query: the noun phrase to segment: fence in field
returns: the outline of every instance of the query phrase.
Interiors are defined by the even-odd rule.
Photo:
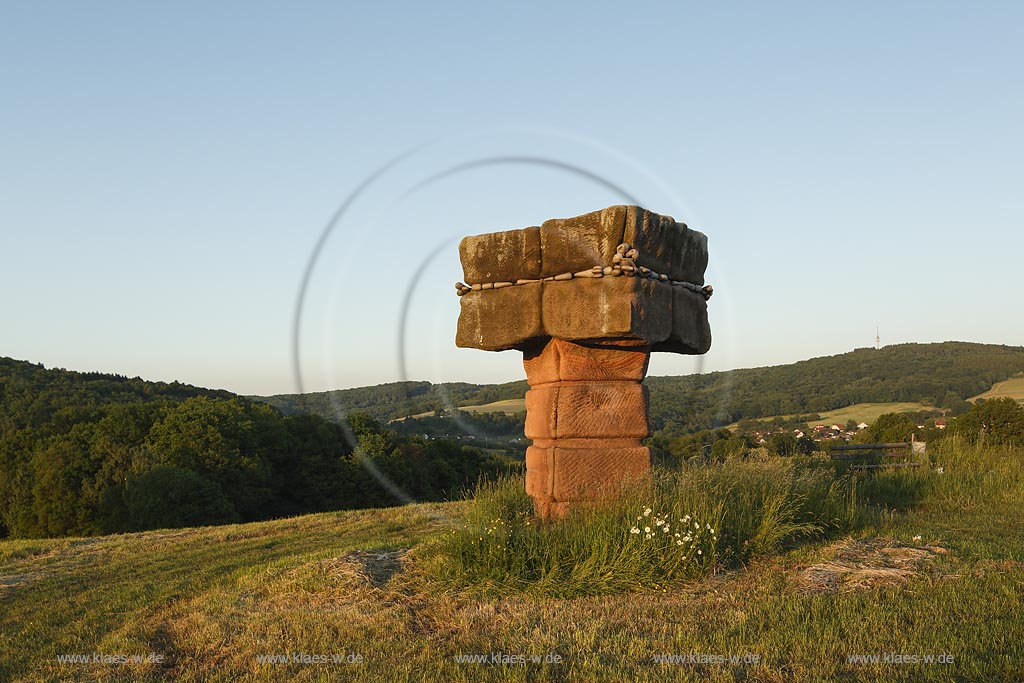
[[[914,454],[925,454],[925,443],[913,440],[909,442],[887,443],[850,444],[831,446],[832,460],[841,461],[859,461],[850,465],[849,470],[854,471],[860,471],[884,468],[899,467],[919,467],[921,463],[911,460]]]

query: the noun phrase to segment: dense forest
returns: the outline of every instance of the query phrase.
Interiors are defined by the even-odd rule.
[[[239,522],[334,509],[371,507],[406,502],[390,495],[364,465],[365,460],[414,500],[436,500],[456,496],[481,476],[507,471],[511,461],[498,454],[450,440],[396,434],[362,411],[349,414],[344,425],[310,414],[285,415],[274,407],[224,392],[95,373],[78,373],[0,357],[0,536],[32,537],[95,534],[214,523]]]
[[[1024,348],[960,342],[928,344],[901,344],[875,349],[867,348],[833,356],[816,358],[788,365],[673,377],[649,377],[644,381],[650,389],[650,414],[654,434],[670,438],[724,426],[740,420],[803,413],[816,413],[864,402],[914,401],[945,408],[961,407],[963,400],[987,390],[992,385],[1024,370]],[[332,420],[339,410],[364,410],[382,421],[436,411],[451,411],[453,406],[477,405],[505,399],[522,398],[528,387],[525,380],[495,385],[478,385],[459,383],[433,385],[427,382],[404,382],[299,396],[285,395],[259,398],[288,412],[310,412]]]

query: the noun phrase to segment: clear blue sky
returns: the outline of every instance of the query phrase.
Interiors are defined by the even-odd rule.
[[[714,349],[704,360],[660,355],[652,361],[652,375],[784,363],[871,345],[878,325],[884,343],[965,340],[1023,345],[1024,160],[1024,6],[1019,3],[583,3],[553,7],[546,3],[40,3],[6,3],[0,18],[0,289],[0,354],[78,370],[98,370],[256,393],[293,392],[292,323],[299,284],[317,238],[339,204],[382,164],[422,145],[362,193],[319,255],[301,325],[303,382],[308,390],[374,384],[400,378],[398,315],[409,294],[406,375],[416,379],[498,381],[523,377],[519,356],[454,349],[459,267],[452,237],[520,227],[623,202],[614,192],[583,177],[536,164],[491,164],[418,185],[458,164],[498,156],[539,156],[584,168],[710,236]]]

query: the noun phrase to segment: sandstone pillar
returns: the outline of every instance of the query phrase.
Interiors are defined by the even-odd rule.
[[[466,283],[456,283],[461,305],[456,345],[486,350],[518,349],[524,353],[524,365],[528,378],[526,436],[534,442],[527,452],[527,489],[541,518],[562,517],[580,504],[614,494],[623,482],[649,470],[649,451],[641,442],[649,435],[647,389],[642,384],[651,350],[700,355],[711,347],[706,305],[712,289],[703,280],[708,258],[706,236],[672,219],[635,206],[615,206],[573,218],[548,220],[538,227],[465,237],[459,247]]]
[[[574,506],[614,494],[619,486],[628,480],[646,474],[650,465],[650,451],[640,441],[649,435],[647,388],[641,384],[647,369],[650,347],[642,341],[616,341],[580,343],[551,338],[538,347],[524,352],[524,366],[531,389],[526,394],[526,436],[533,441],[526,454],[526,490],[534,500],[536,513],[541,517],[562,517]]]

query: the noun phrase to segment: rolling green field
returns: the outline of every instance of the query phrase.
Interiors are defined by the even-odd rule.
[[[821,413],[821,419],[807,425],[812,427],[816,424],[838,424],[843,425],[851,419],[857,422],[871,423],[883,414],[890,413],[915,412],[932,408],[916,402],[898,402],[896,403],[862,403]]]
[[[890,403],[862,403],[820,413],[821,419],[806,423],[809,428],[819,424],[828,425],[835,424],[843,425],[851,419],[858,423],[862,422],[870,424],[881,415],[888,413],[913,412],[932,408],[919,403],[913,402],[894,402]],[[735,432],[738,428],[738,423],[734,423],[726,427]],[[773,417],[757,418],[762,421],[770,421]],[[781,416],[787,419],[794,416]]]
[[[1024,403],[1024,376],[1017,376],[995,384],[991,389],[968,400],[973,402],[979,398],[983,398],[987,399],[992,398],[1008,397]]]
[[[512,415],[526,411],[525,402],[525,398],[518,398],[516,399],[507,399],[485,404],[459,406],[458,409],[464,411],[478,413],[504,413]],[[409,416],[412,418],[421,418],[433,416],[433,411],[432,411]],[[407,418],[401,418],[391,421],[396,422]]]
[[[514,414],[526,411],[525,402],[525,398],[519,398],[517,399],[508,399],[481,405],[461,406],[460,409],[470,412],[489,413],[493,413],[500,412],[508,414]]]
[[[321,514],[260,523],[99,537],[0,541],[0,680],[23,681],[338,681],[826,681],[1013,681],[1024,675],[1024,536],[1006,530],[1024,528],[1024,449],[983,449],[956,444],[930,452],[928,467],[862,480],[857,525],[849,530],[798,538],[735,565],[651,587],[594,594],[602,563],[558,565],[571,599],[480,584],[457,587],[434,571],[440,541],[465,535],[482,511],[471,501]],[[703,490],[732,490],[720,511],[722,543],[745,547],[738,530],[748,527],[756,544],[787,526],[785,511],[810,502],[798,494],[745,520],[730,520],[730,509],[748,509],[753,488],[778,479],[782,460],[746,463],[747,479],[730,479],[730,468],[699,468],[682,472],[681,500],[696,501]],[[154,656],[151,662],[66,663],[67,656]],[[489,545],[493,551],[514,562],[520,550]],[[540,657],[540,663],[509,661],[520,655]],[[267,656],[292,656],[292,662],[266,662]],[[828,469],[808,470],[816,482]],[[459,660],[483,654],[486,663]],[[662,655],[685,658],[668,664]],[[895,663],[892,655],[917,663]]]

